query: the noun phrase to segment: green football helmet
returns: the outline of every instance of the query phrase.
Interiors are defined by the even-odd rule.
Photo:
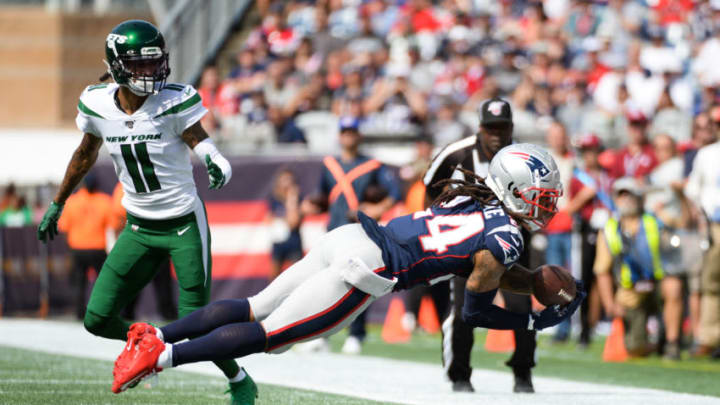
[[[107,37],[105,49],[108,72],[119,85],[127,87],[135,94],[139,96],[144,96],[158,93],[163,87],[170,72],[168,61],[168,55],[163,34],[153,25],[143,20],[128,20],[116,26]]]

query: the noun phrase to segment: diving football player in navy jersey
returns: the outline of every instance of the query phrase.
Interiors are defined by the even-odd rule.
[[[533,272],[515,264],[523,248],[520,225],[532,231],[540,230],[553,216],[562,190],[556,163],[544,149],[530,144],[515,144],[503,148],[491,161],[487,179],[474,177],[475,181],[445,180],[450,186],[427,210],[394,219],[384,227],[364,215],[360,215],[360,223],[342,226],[326,234],[317,247],[279,276],[264,290],[251,298],[217,301],[177,321],[158,329],[144,323],[134,324],[128,335],[127,345],[115,363],[113,392],[121,392],[143,378],[162,369],[188,363],[240,357],[259,352],[282,353],[296,343],[335,333],[347,325],[374,300],[393,291],[406,289],[418,284],[428,284],[457,275],[468,277],[466,288],[463,316],[470,325],[495,329],[541,329],[557,324],[572,315],[584,297],[581,284],[574,299],[568,304],[549,307],[537,314],[525,315],[510,312],[491,304],[499,288],[527,294],[532,294]],[[182,343],[175,343],[187,338],[193,339]]]

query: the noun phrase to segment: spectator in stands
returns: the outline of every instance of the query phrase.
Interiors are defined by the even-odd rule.
[[[548,129],[546,139],[550,148],[550,152],[558,167],[560,174],[560,178],[564,188],[563,195],[558,202],[557,207],[559,211],[545,228],[548,244],[545,253],[546,264],[559,265],[570,270],[572,262],[571,258],[572,242],[571,238],[572,226],[572,217],[565,209],[569,200],[571,181],[575,164],[575,159],[570,149],[569,141],[564,126],[558,122],[553,122]],[[564,341],[569,338],[570,328],[570,320],[559,324],[554,337],[554,341]]]
[[[76,290],[76,315],[79,320],[84,319],[86,307],[87,272],[92,268],[99,273],[107,256],[106,251],[106,233],[113,225],[112,201],[109,195],[99,190],[96,173],[87,174],[80,189],[74,194],[68,198],[58,225],[60,231],[67,233],[67,241],[70,248],[74,269],[72,275],[73,284]]]
[[[294,117],[286,117],[282,109],[277,106],[270,106],[268,110],[268,118],[274,127],[275,131],[275,138],[278,143],[307,143],[304,133],[295,123]]]
[[[593,267],[596,252],[597,232],[603,228],[613,209],[613,205],[610,193],[610,188],[612,181],[605,169],[600,165],[599,158],[602,147],[601,141],[596,135],[588,134],[580,137],[576,143],[581,155],[581,165],[575,169],[573,177],[570,182],[569,191],[570,200],[566,207],[567,213],[574,217],[574,228],[579,234],[581,240],[580,255],[581,278],[590,294],[581,307],[581,332],[579,338],[579,342],[582,347],[587,347],[590,341],[591,329],[599,319],[600,304],[595,282]]]
[[[720,121],[720,107],[712,107],[709,112],[702,112],[694,118],[692,139],[689,145],[683,154],[684,167],[683,174],[686,179],[692,171],[695,158],[699,150],[703,147],[712,144],[717,140],[716,136],[717,126]],[[716,117],[711,119],[711,114]]]
[[[648,141],[646,135],[646,131],[648,120],[644,113],[637,109],[632,109],[627,112],[627,144],[616,155],[616,164],[611,174],[616,178],[628,176],[641,179],[648,175],[654,169],[657,164],[657,160],[652,146]]]
[[[491,76],[495,78],[501,91],[505,94],[508,94],[519,85],[522,79],[522,71],[521,69],[527,62],[521,49],[507,46],[500,50],[502,56],[498,66],[492,70]]]
[[[715,142],[701,148],[697,154],[685,190],[688,199],[696,203],[708,219],[710,237],[713,242],[704,259],[704,267],[702,271],[700,316],[697,354],[702,356],[710,354],[715,351],[714,355],[720,355],[718,351],[720,347],[720,242],[720,188],[720,170],[718,170],[718,156],[720,156],[720,139]],[[717,135],[717,124],[715,121],[712,125],[712,131]]]
[[[358,8],[352,6],[349,2],[346,4],[341,0],[331,0],[327,2],[329,6],[328,25],[328,31],[334,36],[346,40],[352,38],[360,32],[360,17]]]
[[[592,36],[595,32],[600,22],[598,14],[593,11],[594,4],[589,1],[579,1],[574,3],[572,10],[569,14],[564,29],[568,36],[579,41],[586,37]]]
[[[409,67],[400,65],[394,65],[388,68],[387,76],[377,80],[364,103],[364,113],[370,121],[369,125],[373,128],[373,132],[388,133],[407,132],[414,121],[424,119],[427,112],[426,98],[420,93],[408,85]]]
[[[342,117],[340,121],[340,137],[341,154],[339,159],[328,155],[323,159],[324,169],[321,177],[320,192],[318,196],[304,200],[301,207],[304,214],[314,214],[323,211],[327,206],[330,216],[328,230],[334,229],[342,225],[357,221],[357,214],[359,210],[377,221],[401,198],[399,186],[395,177],[389,169],[378,161],[365,156],[359,153],[361,137],[358,119],[351,117]],[[358,317],[350,326],[350,335],[342,348],[345,353],[358,354],[366,334],[365,323],[365,314]]]
[[[428,124],[428,128],[427,132],[433,136],[433,143],[439,147],[443,147],[462,138],[472,135],[472,131],[470,127],[458,119],[459,108],[452,99],[446,98],[441,100],[435,114],[433,114],[433,118]]]
[[[368,92],[363,83],[362,76],[362,67],[351,63],[344,66],[342,70],[343,76],[343,85],[333,93],[332,112],[338,116],[347,116],[350,112],[349,103],[355,100],[363,100],[366,96]]]
[[[677,150],[675,140],[667,134],[659,134],[653,139],[652,143],[658,164],[648,176],[647,181],[649,189],[645,197],[645,209],[653,213],[667,226],[674,228],[683,228],[688,220],[687,210],[685,208],[685,197],[683,193],[683,160],[677,156]]]
[[[294,173],[288,169],[284,168],[279,170],[275,177],[272,190],[268,199],[269,211],[269,219],[271,227],[272,249],[271,257],[272,259],[270,280],[276,278],[281,272],[285,268],[303,257],[303,253],[300,229],[302,218],[300,207],[301,200]]]
[[[204,116],[201,121],[202,126],[207,132],[212,133],[219,128],[218,112],[220,81],[216,66],[206,66],[201,76],[200,85],[197,90],[201,97],[203,106],[210,112]]]
[[[648,131],[651,139],[660,134],[666,134],[672,137],[677,144],[689,141],[691,137],[692,117],[688,114],[677,107],[674,103],[670,93],[670,88],[666,87],[661,96],[657,106],[655,115]]]
[[[32,211],[26,202],[25,198],[17,194],[15,185],[11,182],[6,189],[2,201],[0,201],[0,227],[19,227],[32,225],[33,218]]]
[[[289,71],[288,62],[287,58],[281,58],[272,62],[268,68],[267,79],[264,86],[264,96],[265,100],[269,106],[276,107],[283,109],[293,98],[296,94],[298,90],[296,83],[288,79],[287,75]]]

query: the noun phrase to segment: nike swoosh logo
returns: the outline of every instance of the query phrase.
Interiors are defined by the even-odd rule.
[[[186,231],[190,229],[191,226],[189,226],[181,230],[177,230],[178,236],[182,236]]]

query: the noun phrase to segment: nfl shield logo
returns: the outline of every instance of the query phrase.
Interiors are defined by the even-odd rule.
[[[490,111],[493,115],[497,116],[501,114],[503,106],[505,105],[505,102],[501,101],[492,101],[488,106],[488,111]]]
[[[134,121],[126,121],[125,124],[129,129],[132,129],[134,125]]]

